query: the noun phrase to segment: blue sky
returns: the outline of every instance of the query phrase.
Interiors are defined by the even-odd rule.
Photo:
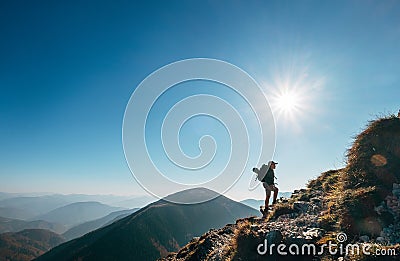
[[[120,194],[142,194],[146,193],[134,180],[125,161],[121,138],[123,114],[129,99],[136,86],[148,75],[162,66],[182,59],[204,57],[219,59],[235,64],[250,74],[261,86],[271,101],[284,89],[297,93],[299,111],[293,111],[287,115],[276,110],[276,148],[274,157],[279,163],[277,170],[278,182],[282,191],[290,191],[303,185],[321,172],[343,166],[345,150],[351,145],[351,140],[369,120],[382,113],[395,113],[400,107],[398,100],[400,90],[400,3],[396,1],[172,1],[165,2],[99,1],[4,1],[0,3],[0,148],[0,190],[11,192],[38,192]],[[252,173],[248,171],[228,194],[232,198],[263,197],[262,190],[247,191],[247,182]],[[206,119],[199,119],[191,128],[205,125],[204,132],[216,130],[217,136],[225,132],[219,125]],[[192,137],[182,137],[188,154],[196,154],[196,149],[190,141],[199,142],[195,132]],[[171,95],[176,98],[183,94],[178,89]]]

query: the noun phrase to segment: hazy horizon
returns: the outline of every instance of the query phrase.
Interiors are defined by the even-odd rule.
[[[16,197],[22,196],[26,196],[30,197],[41,196],[55,195],[68,196],[74,195],[79,196],[77,195],[88,196],[108,196],[113,197],[130,198],[134,198],[145,197],[154,198],[152,199],[157,200],[160,198],[157,198],[152,195],[146,194],[136,195],[130,194],[132,195],[126,194],[96,194],[74,193],[70,193],[48,192],[14,192],[0,191],[0,193],[10,194],[14,194],[19,195]],[[247,199],[252,199],[263,200],[262,196],[254,198],[248,197],[250,198],[239,198],[241,199],[235,198],[227,195],[223,195],[225,196],[236,201],[241,201]],[[291,193],[294,191],[279,191],[279,193]]]

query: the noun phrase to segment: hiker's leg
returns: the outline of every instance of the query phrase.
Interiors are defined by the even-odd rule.
[[[265,199],[265,209],[268,210],[269,205],[270,195],[268,193],[268,191]]]
[[[263,185],[265,189],[266,194],[265,203],[265,210],[268,211],[269,203],[271,192],[270,186],[265,183],[263,183]]]
[[[275,204],[276,203],[279,190],[278,188],[274,186],[274,192],[273,203],[271,204]]]

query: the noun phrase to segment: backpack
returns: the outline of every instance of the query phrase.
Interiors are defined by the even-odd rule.
[[[253,173],[254,171],[257,175],[257,180],[261,181],[262,183],[267,173],[269,168],[268,165],[263,164],[260,169],[254,168],[253,169]]]
[[[274,183],[274,173],[273,171],[269,171],[269,167],[270,166],[263,164],[260,169],[254,168],[253,169],[253,173],[254,171],[257,175],[257,180],[259,180],[261,182],[265,182],[270,185]]]

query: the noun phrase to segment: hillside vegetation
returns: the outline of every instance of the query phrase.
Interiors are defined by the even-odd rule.
[[[64,242],[66,240],[59,235],[50,231],[43,229],[29,229],[14,233],[9,232],[7,233],[0,234],[0,260],[27,261],[39,256],[54,247]]]
[[[310,190],[323,190],[326,194],[327,212],[322,218],[327,229],[345,232],[350,236],[365,235],[372,237],[379,237],[384,228],[394,224],[399,219],[399,212],[387,204],[391,201],[397,201],[400,195],[397,190],[400,179],[400,119],[392,116],[370,122],[365,130],[360,133],[355,139],[352,147],[347,151],[347,166],[343,169],[327,172],[311,182],[308,186]]]

